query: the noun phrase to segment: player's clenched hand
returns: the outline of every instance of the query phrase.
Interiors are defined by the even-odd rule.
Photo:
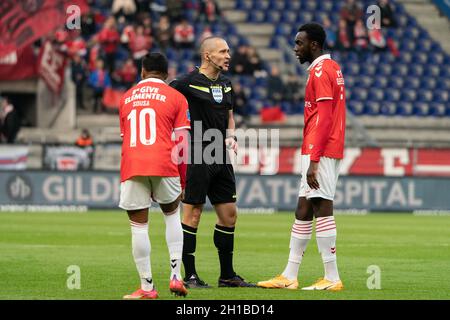
[[[228,149],[232,149],[236,155],[237,153],[238,145],[236,139],[235,141],[235,137],[229,137],[225,139],[225,144],[227,148]]]
[[[310,188],[315,189],[319,189],[320,187],[317,178],[319,163],[320,162],[311,161],[307,172],[307,182]]]

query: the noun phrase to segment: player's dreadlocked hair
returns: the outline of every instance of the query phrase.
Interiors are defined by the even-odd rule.
[[[311,41],[316,41],[322,49],[324,46],[325,40],[326,38],[326,34],[323,28],[320,24],[316,23],[309,23],[302,25],[298,30],[298,32],[304,31],[307,35],[308,39]]]

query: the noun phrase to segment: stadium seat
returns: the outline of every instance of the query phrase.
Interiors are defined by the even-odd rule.
[[[450,114],[447,114],[447,110],[449,110],[450,112],[450,108],[446,108],[445,104],[443,103],[431,103],[430,106],[430,115],[440,117],[448,115],[450,115]]]
[[[348,107],[351,112],[356,115],[360,115],[364,113],[364,105],[362,102],[358,101],[350,100]]]
[[[381,89],[373,88],[369,90],[368,98],[369,100],[378,101],[383,101],[384,95],[383,90]]]
[[[273,24],[276,24],[280,22],[281,16],[280,12],[271,10],[268,10],[266,13],[265,22]]]
[[[389,77],[391,75],[392,69],[391,65],[387,64],[379,64],[377,70],[377,74],[383,77]]]
[[[414,112],[414,108],[412,103],[410,102],[399,102],[397,106],[397,113],[398,115],[409,116],[413,114]]]
[[[395,103],[391,102],[385,102],[381,104],[381,106],[380,113],[384,115],[395,115],[397,112],[397,107]]]
[[[433,92],[429,90],[418,90],[418,101],[421,102],[428,102],[428,103],[432,101],[433,99]]]
[[[401,95],[399,90],[397,89],[392,88],[388,88],[385,92],[385,97],[386,101],[393,102],[399,101]]]
[[[416,90],[410,89],[403,89],[401,95],[401,100],[404,101],[412,102],[416,101],[417,94]]]
[[[396,89],[398,89],[403,88],[404,84],[404,78],[395,76],[391,76],[388,81],[389,81],[389,88]]]
[[[416,77],[418,81],[419,80],[421,76],[422,76],[424,72],[424,68],[420,65],[416,64],[411,64],[413,65],[410,65],[408,69],[409,69],[409,76]]]
[[[297,14],[296,12],[288,11],[283,11],[280,18],[280,22],[285,23],[293,24],[295,23],[297,18]]]
[[[440,70],[439,66],[435,65],[427,65],[424,71],[423,76],[426,78],[432,78],[439,77],[440,71]]]
[[[437,90],[435,91],[434,92],[433,101],[436,102],[444,103],[448,103],[449,101],[449,92],[446,90]]]
[[[360,101],[365,101],[367,100],[368,92],[365,88],[357,87],[359,88],[353,88],[351,92],[351,96],[353,100],[354,99]]]
[[[269,6],[268,6],[267,10],[272,11],[280,11],[284,10],[285,6],[285,1],[274,0],[270,0],[269,2]]]
[[[381,107],[379,102],[373,101],[368,101],[366,104],[366,113],[370,115],[379,115]]]
[[[260,23],[265,22],[265,16],[264,11],[260,10],[254,10],[250,11],[247,18],[248,22],[255,23]]]
[[[429,77],[425,74],[424,73],[424,77],[421,80],[421,82],[420,87],[424,89],[432,90],[436,88],[436,79]],[[427,68],[426,70],[428,70]]]
[[[300,1],[280,1],[278,0],[278,2],[284,2],[285,4],[285,10],[296,11],[296,12],[300,11],[301,4]]]
[[[429,104],[421,102],[418,102],[414,103],[414,111],[413,113],[418,116],[426,116],[430,115],[430,109]]]
[[[411,89],[416,89],[420,88],[420,81],[418,77],[412,77],[405,79],[404,88]]]

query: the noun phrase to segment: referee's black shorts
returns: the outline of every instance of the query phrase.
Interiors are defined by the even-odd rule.
[[[183,202],[187,204],[205,204],[207,195],[212,205],[213,204],[230,203],[236,202],[236,186],[233,166],[230,164],[187,164],[185,195]]]

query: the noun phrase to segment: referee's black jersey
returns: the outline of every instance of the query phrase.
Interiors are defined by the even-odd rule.
[[[196,68],[194,71],[172,81],[170,85],[184,95],[188,101],[191,124],[191,142],[196,142],[203,141],[203,145],[210,143],[202,140],[205,131],[209,129],[219,129],[225,139],[228,126],[229,114],[229,110],[232,110],[234,105],[234,94],[232,88],[231,81],[220,73],[217,80],[211,80],[203,74]],[[201,121],[202,125],[202,132],[196,132],[195,121]]]

